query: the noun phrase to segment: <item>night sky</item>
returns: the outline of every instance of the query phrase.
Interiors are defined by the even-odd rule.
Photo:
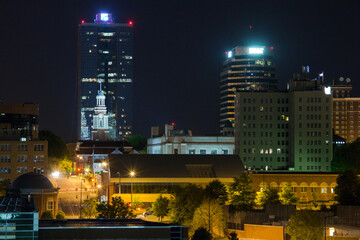
[[[276,1],[228,1],[224,0],[148,1],[135,0],[131,1],[76,1],[72,0],[46,1],[34,1],[0,0],[0,79],[1,83],[0,96],[6,102],[31,102],[40,104],[40,129],[50,130],[68,141],[75,140],[76,112],[77,26],[83,19],[92,23],[96,13],[103,11],[112,12],[116,22],[134,21],[134,133],[150,136],[150,126],[175,122],[178,129],[192,129],[194,135],[217,134],[219,124],[219,77],[226,51],[236,45],[259,44],[274,47],[277,76],[282,89],[294,71],[299,73],[301,65],[310,65],[310,71],[314,75],[324,71],[327,82],[340,76],[352,78],[355,96],[360,96],[360,85],[357,80],[360,73],[360,3],[356,1],[296,1],[292,0]]]

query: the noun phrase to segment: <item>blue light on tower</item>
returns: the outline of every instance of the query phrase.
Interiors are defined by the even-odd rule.
[[[109,21],[109,14],[107,13],[101,13],[100,16],[101,21]]]

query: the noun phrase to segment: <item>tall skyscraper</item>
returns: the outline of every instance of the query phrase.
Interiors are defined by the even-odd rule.
[[[78,100],[79,104],[78,109],[78,139],[85,140],[90,140],[93,127],[93,121],[94,109],[97,102],[96,98],[99,92],[99,82],[102,82],[102,91],[105,95],[105,99],[108,116],[109,132],[110,139],[117,140],[125,139],[132,134],[133,80],[133,22],[123,23],[114,23],[111,13],[98,13],[93,23],[82,21],[78,28]]]
[[[222,133],[224,127],[234,126],[234,104],[236,91],[248,90],[273,90],[277,89],[277,82],[275,72],[275,65],[273,61],[273,47],[241,47],[237,46],[226,53],[226,59],[223,64],[223,69],[220,76],[220,128]]]

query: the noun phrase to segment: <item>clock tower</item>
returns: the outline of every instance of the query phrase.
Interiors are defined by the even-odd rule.
[[[101,81],[100,84],[100,90],[97,96],[96,97],[96,106],[94,109],[92,132],[92,140],[97,141],[110,141],[109,132],[108,117],[107,113],[107,109],[105,103],[105,96],[101,88]]]

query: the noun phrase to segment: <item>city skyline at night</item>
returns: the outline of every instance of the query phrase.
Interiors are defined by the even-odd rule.
[[[40,129],[49,129],[68,141],[76,140],[78,115],[76,110],[77,100],[77,26],[81,21],[92,22],[95,14],[101,12],[111,12],[115,22],[133,23],[134,35],[134,77],[134,111],[133,132],[149,136],[151,126],[162,125],[167,122],[175,122],[179,129],[192,129],[195,135],[215,134],[219,132],[219,86],[222,63],[226,60],[225,52],[236,46],[273,46],[276,74],[280,89],[284,89],[286,81],[303,65],[310,65],[313,74],[324,72],[326,81],[330,82],[340,76],[353,78],[353,95],[357,96],[360,90],[355,77],[360,74],[357,55],[360,36],[355,30],[359,19],[356,9],[349,3],[331,2],[327,4],[309,1],[291,2],[260,1],[255,3],[232,1],[197,2],[181,1],[166,2],[162,1],[151,3],[144,1],[133,3],[122,1],[99,4],[95,2],[76,2],[64,1],[58,3],[15,1],[0,3],[4,13],[0,17],[2,21],[9,23],[1,25],[2,32],[6,32],[8,37],[1,40],[0,60],[4,70],[1,80],[6,87],[0,91],[0,97],[6,102],[32,102],[40,104]]]

